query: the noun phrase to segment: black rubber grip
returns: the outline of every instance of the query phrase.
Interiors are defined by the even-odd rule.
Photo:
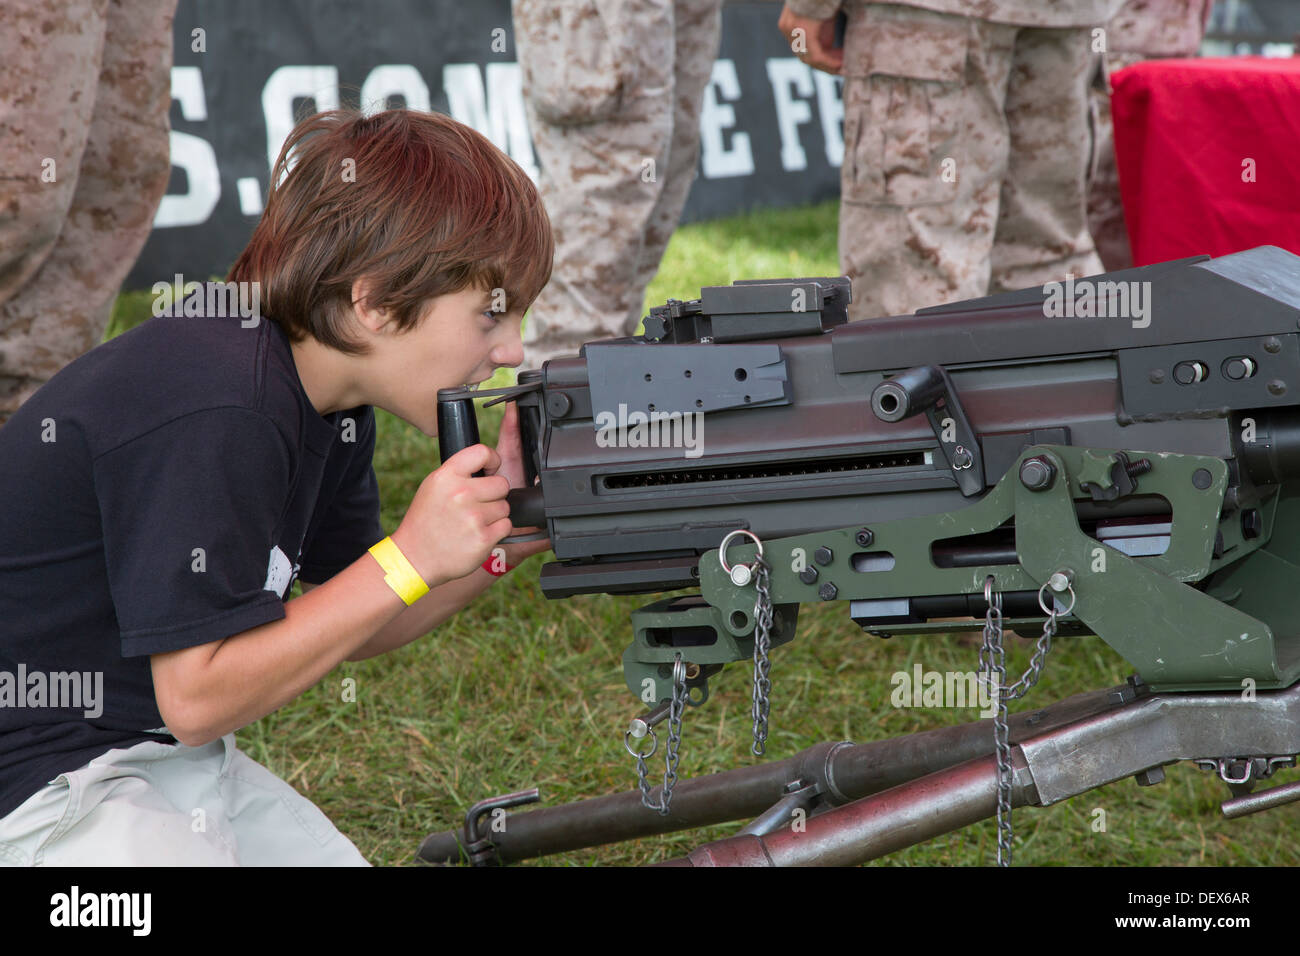
[[[465,398],[448,401],[439,401],[437,410],[439,449],[441,459],[443,463],[463,449],[480,443],[477,421],[472,399]],[[481,470],[474,473],[474,477],[482,477],[485,472]]]

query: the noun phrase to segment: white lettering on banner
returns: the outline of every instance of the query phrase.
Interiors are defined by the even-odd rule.
[[[443,85],[451,116],[486,136],[513,159],[535,181],[538,173],[524,108],[521,73],[517,63],[489,63],[486,67],[486,88],[479,65],[472,64],[449,64],[443,67]]]
[[[256,177],[241,177],[236,182],[241,214],[248,216],[259,216],[263,209],[261,194],[260,183]]]
[[[795,57],[770,58],[766,62],[766,69],[773,94],[781,143],[781,159],[783,168],[788,171],[801,171],[807,169],[807,158],[800,139],[799,126],[808,123],[812,117],[811,107],[806,98],[812,96],[814,92],[811,68]]]
[[[384,64],[373,68],[361,86],[360,101],[363,112],[368,116],[386,109],[388,98],[401,95],[407,109],[429,112],[431,105],[429,89],[418,69],[408,64]]]
[[[816,89],[818,109],[825,145],[825,153],[828,164],[833,168],[839,168],[843,163],[844,145],[842,127],[844,108],[842,96],[843,82],[841,77],[832,75],[820,70],[813,70],[812,75]]]
[[[722,130],[734,128],[736,121],[734,107],[718,100],[719,93],[728,100],[736,100],[742,95],[734,61],[727,59],[719,59],[714,62],[710,81],[705,88],[700,120],[702,171],[705,178],[716,178],[753,175],[755,169],[749,136],[747,132],[735,131],[731,137],[731,149],[725,147]]]
[[[153,219],[155,228],[197,225],[207,221],[221,195],[219,170],[214,150],[206,140],[194,135],[173,130],[169,134],[170,163],[185,170],[189,190],[183,194],[164,195]],[[201,70],[196,66],[178,66],[171,69],[171,97],[179,102],[182,117],[187,121],[200,122],[208,119]]]
[[[262,93],[262,106],[266,125],[268,150],[268,170],[273,169],[280,150],[295,124],[294,100],[299,99],[313,99],[317,111],[337,109],[339,104],[338,72],[335,66],[284,66],[275,70],[267,80]]]
[[[487,136],[536,180],[538,172],[522,91],[522,75],[517,62],[446,64],[441,69],[448,114]],[[814,99],[828,165],[841,166],[845,147],[841,129],[844,111],[841,78],[814,71],[794,57],[767,58],[765,66],[772,90],[783,170],[795,173],[809,168],[800,128],[812,122]],[[707,180],[752,175],[756,172],[751,133],[737,128],[736,106],[743,94],[735,61],[717,59],[704,92],[700,120],[701,173]],[[261,105],[266,127],[268,173],[307,101],[318,111],[339,108],[339,69],[330,65],[287,65],[273,71],[262,88]],[[153,223],[159,228],[201,225],[209,220],[222,195],[220,169],[212,144],[197,135],[172,130],[170,138],[171,162],[185,172],[187,192],[163,196]],[[409,64],[379,64],[369,71],[361,87],[361,105],[367,116],[386,108],[390,98],[400,97],[408,109],[431,110],[433,97],[420,69]],[[198,66],[175,66],[171,73],[172,94],[186,122],[208,121],[203,76]],[[264,188],[257,176],[243,176],[235,182],[240,212],[247,217],[261,214]]]

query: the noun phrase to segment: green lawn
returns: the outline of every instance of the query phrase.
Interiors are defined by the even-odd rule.
[[[408,865],[425,834],[459,825],[469,804],[489,796],[538,785],[546,806],[634,788],[633,765],[622,745],[622,730],[641,707],[624,686],[620,659],[630,637],[628,614],[651,598],[583,597],[555,603],[542,598],[537,582],[539,555],[495,585],[479,602],[431,636],[383,658],[342,666],[305,696],[238,733],[240,746],[317,803],[374,864]],[[1228,788],[1190,765],[1176,765],[1160,786],[1145,788],[1124,781],[1048,809],[1024,809],[1015,813],[1017,865],[1296,865],[1293,806],[1230,823],[1217,812]],[[890,675],[920,662],[926,670],[976,670],[978,648],[953,636],[878,641],[859,632],[842,603],[803,607],[798,639],[773,653],[772,725],[767,757],[778,760],[825,739],[873,740],[976,719],[976,712],[892,708]],[[699,287],[748,278],[837,274],[835,204],[688,225],[676,233],[647,303],[698,296]],[[680,772],[692,776],[750,764],[749,668],[742,662],[715,679],[711,701],[686,715]],[[395,528],[420,480],[437,464],[436,442],[380,411],[376,465],[388,531]],[[1059,641],[1024,706],[1033,708],[1077,692],[1122,683],[1131,669],[1095,637]],[[574,865],[642,863],[682,855],[703,841],[733,833],[741,824],[555,856],[541,863]],[[989,821],[886,858],[884,864],[981,865],[995,858],[995,825]],[[111,332],[121,331],[148,315],[148,293],[120,297]],[[1009,639],[1008,670],[1018,675],[1028,663],[1030,642]],[[483,414],[484,439],[494,442],[499,409]],[[356,702],[343,701],[343,679],[356,679]],[[1096,808],[1106,810],[1106,832],[1093,832]]]

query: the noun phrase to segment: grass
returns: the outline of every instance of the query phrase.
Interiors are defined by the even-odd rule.
[[[306,695],[239,732],[239,746],[314,801],[375,865],[408,865],[425,834],[458,826],[469,804],[486,797],[538,785],[547,806],[634,788],[633,766],[620,741],[627,720],[642,709],[624,686],[620,660],[630,637],[628,614],[646,598],[581,597],[553,603],[543,598],[537,583],[540,555],[496,584],[485,596],[434,634],[390,655],[340,667]],[[1166,768],[1166,782],[1146,789],[1126,780],[1047,809],[1016,811],[1016,864],[1145,866],[1296,865],[1300,858],[1293,836],[1294,807],[1227,822],[1217,810],[1227,787],[1188,764]],[[768,759],[781,759],[822,740],[873,740],[974,720],[977,712],[892,708],[890,676],[920,662],[925,670],[975,670],[978,649],[955,635],[880,641],[858,632],[842,604],[803,607],[797,640],[773,652],[773,706]],[[685,226],[676,234],[647,296],[647,304],[696,296],[700,287],[747,278],[838,274],[834,203]],[[750,764],[749,674],[742,662],[715,678],[709,704],[686,715],[680,773],[690,777]],[[381,488],[384,528],[394,530],[419,482],[437,463],[436,442],[381,411],[375,465]],[[1122,683],[1131,669],[1096,638],[1060,639],[1023,707],[1036,707],[1078,692]],[[703,842],[735,832],[740,823],[554,856],[528,865],[639,864],[682,855]],[[995,858],[995,826],[988,821],[887,857],[880,865],[981,866]],[[110,335],[148,316],[147,292],[119,297]],[[1007,670],[1018,675],[1028,664],[1031,642],[1011,638]],[[482,413],[484,439],[494,443],[500,410]],[[355,679],[355,702],[343,701],[344,678]],[[1094,832],[1097,808],[1105,811],[1106,832]]]

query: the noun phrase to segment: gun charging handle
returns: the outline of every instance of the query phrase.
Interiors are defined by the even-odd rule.
[[[878,384],[871,393],[870,404],[873,412],[880,421],[894,423],[919,414],[926,416],[962,494],[969,497],[982,493],[985,486],[983,462],[977,436],[972,428],[949,376],[941,366],[920,366],[902,372]]]
[[[933,366],[924,366],[908,370],[876,386],[871,396],[871,405],[876,417],[885,422],[896,422],[923,412],[933,406],[937,400],[944,396],[945,382],[940,370]]]

